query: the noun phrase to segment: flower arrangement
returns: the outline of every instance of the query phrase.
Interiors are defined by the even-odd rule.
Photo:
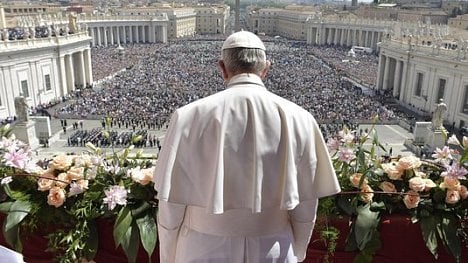
[[[98,242],[96,220],[109,218],[114,221],[113,234],[116,246],[121,245],[130,262],[135,262],[140,242],[150,258],[155,248],[157,240],[155,191],[152,182],[153,162],[142,157],[138,151],[132,159],[131,155],[132,147],[119,151],[114,150],[112,155],[106,156],[102,151],[91,144],[86,145],[90,149],[82,154],[65,155],[60,154],[45,162],[39,164],[33,161],[33,155],[29,147],[12,136],[7,126],[0,129],[0,145],[0,212],[6,215],[2,230],[6,240],[17,252],[22,250],[21,237],[39,229],[50,228],[48,248],[57,254],[58,262],[76,262],[92,260],[97,252]],[[137,142],[140,138],[135,137],[132,141]]]
[[[381,246],[379,235],[379,225],[381,216],[387,214],[403,213],[409,215],[413,223],[419,222],[424,240],[428,249],[436,257],[439,240],[458,263],[462,262],[461,253],[462,244],[468,244],[468,190],[467,170],[468,162],[468,137],[463,137],[462,143],[454,136],[450,137],[444,147],[436,149],[431,159],[421,159],[413,155],[392,157],[379,141],[374,126],[369,132],[358,135],[345,127],[337,136],[328,139],[327,143],[342,190],[340,194],[320,200],[319,214],[327,216],[346,215],[351,218],[350,234],[347,239],[346,247],[347,251],[361,251],[356,257],[354,262],[372,262],[373,256]],[[324,228],[321,233],[322,239],[329,240],[329,253],[332,254],[337,237],[337,230],[332,228]]]

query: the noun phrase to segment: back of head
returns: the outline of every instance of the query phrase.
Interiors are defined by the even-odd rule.
[[[253,73],[258,74],[267,66],[266,60],[265,47],[262,41],[253,33],[246,31],[240,31],[231,35],[224,41],[222,49],[222,59],[227,70],[234,74],[247,73]]]

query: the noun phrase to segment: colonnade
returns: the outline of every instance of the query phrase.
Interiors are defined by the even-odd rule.
[[[405,73],[407,72],[408,62],[407,58],[401,56],[398,58],[392,57],[381,53],[379,58],[378,73],[376,86],[376,90],[381,90],[386,91],[391,90],[393,97],[397,98],[402,101],[403,99],[404,93],[402,90],[402,86],[405,86],[407,76]]]
[[[60,74],[59,73],[62,88],[61,93],[63,95],[67,94],[74,90],[77,87],[84,87],[88,84],[92,84],[93,80],[92,72],[91,57],[91,48],[86,48],[86,49],[79,51],[66,54],[59,56],[58,61],[59,66]]]
[[[331,44],[343,46],[360,46],[369,47],[375,50],[378,48],[377,43],[381,41],[384,33],[382,28],[377,28],[374,30],[367,28],[352,28],[348,26],[344,27],[341,25],[332,26],[330,25],[319,24],[317,25],[311,25],[308,31],[307,38],[307,43],[312,44],[324,45],[327,44],[331,45]]]
[[[100,46],[117,45],[131,43],[144,43],[167,42],[167,24],[142,24],[128,25],[128,23],[123,24],[109,23],[102,23],[98,24],[95,24],[89,24],[89,29],[88,27],[89,34],[92,38],[92,46]]]

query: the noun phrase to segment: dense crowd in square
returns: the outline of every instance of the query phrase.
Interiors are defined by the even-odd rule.
[[[225,88],[216,63],[220,56],[219,51],[222,41],[215,38],[196,38],[171,41],[165,44],[133,44],[120,47],[97,47],[92,50],[93,75],[95,80],[103,80],[93,87],[78,89],[68,98],[66,103],[56,112],[56,116],[63,118],[100,119],[107,117],[127,128],[152,129],[164,128],[174,110],[193,101],[210,95]],[[347,56],[348,49],[330,46],[310,46],[303,42],[269,38],[264,40],[268,51],[267,55],[273,64],[265,82],[267,88],[272,92],[296,103],[312,113],[321,125],[325,137],[341,129],[343,124],[353,127],[362,122],[368,122],[378,115],[381,121],[411,120],[413,116],[385,104],[392,97],[387,94],[366,93],[345,78],[350,76],[361,81],[369,87],[374,83],[377,75],[378,57],[372,54],[358,54],[354,59]],[[351,59],[358,62],[352,63],[342,61]]]

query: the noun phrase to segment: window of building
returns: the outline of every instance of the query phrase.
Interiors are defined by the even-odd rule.
[[[417,96],[421,96],[422,92],[422,88],[424,77],[423,73],[417,73],[417,78],[415,94]]]
[[[29,93],[27,80],[22,80],[21,83],[21,90],[22,94],[21,95],[26,98],[29,97]]]
[[[435,102],[438,103],[439,101],[439,99],[443,99],[444,98],[444,94],[446,85],[446,79],[439,79],[438,91],[437,96],[435,99]]]
[[[51,85],[50,74],[48,74],[44,75],[45,90],[48,91],[50,91],[52,89]]]
[[[468,85],[465,85],[465,89],[464,100],[463,100],[461,112],[465,114],[468,114]]]

